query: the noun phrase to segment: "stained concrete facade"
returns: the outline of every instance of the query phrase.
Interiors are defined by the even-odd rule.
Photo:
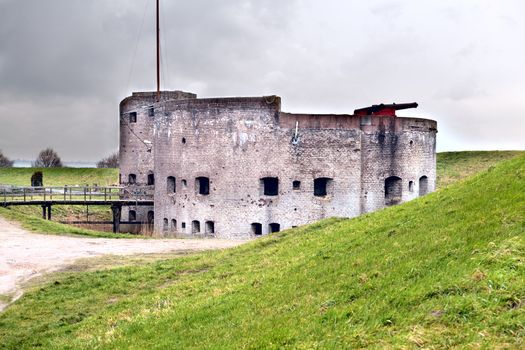
[[[148,175],[154,174],[154,207],[137,213],[137,220],[147,220],[147,212],[154,216],[154,231],[160,235],[189,236],[210,236],[224,238],[247,238],[310,223],[326,217],[352,217],[411,199],[434,190],[436,173],[436,122],[425,119],[370,115],[315,115],[283,113],[279,97],[197,99],[195,95],[181,92],[164,92],[160,102],[155,103],[153,94],[135,94],[121,102],[121,183],[129,184],[129,174],[135,174],[139,185],[148,184]],[[146,147],[144,140],[151,142],[151,148]],[[133,122],[135,110],[137,121]]]

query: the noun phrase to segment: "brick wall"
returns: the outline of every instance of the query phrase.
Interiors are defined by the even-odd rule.
[[[392,176],[398,177],[402,202],[418,196],[420,176],[428,177],[428,190],[433,192],[435,184],[435,146],[436,122],[423,119],[373,116],[288,114],[280,112],[280,99],[274,96],[255,98],[176,99],[155,104],[155,117],[151,119],[143,115],[146,123],[135,127],[150,138],[155,146],[152,153],[143,154],[142,148],[121,125],[122,174],[137,170],[141,183],[152,169],[155,174],[155,231],[161,235],[194,236],[206,235],[206,222],[213,222],[214,236],[224,238],[247,238],[252,236],[252,223],[261,223],[263,235],[269,232],[271,223],[278,223],[281,230],[333,216],[350,217],[381,208],[385,205],[385,179]],[[278,196],[269,196],[262,194],[260,178],[277,176],[279,183]],[[314,196],[314,182],[315,178],[329,178],[326,197]],[[198,194],[197,177],[210,178],[209,195]],[[167,193],[167,177],[175,177],[176,192]],[[200,233],[192,233],[194,220],[199,223]],[[300,188],[293,189],[293,181],[300,181]],[[172,220],[176,220],[176,226],[172,228]]]

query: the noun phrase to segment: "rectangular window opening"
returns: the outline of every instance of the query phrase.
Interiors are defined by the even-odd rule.
[[[323,197],[327,196],[329,193],[329,188],[333,179],[329,178],[321,177],[323,178],[318,178],[314,179],[314,196]]]
[[[261,179],[260,180],[262,189],[262,193],[267,196],[277,196],[279,189],[279,185],[278,187],[279,182],[277,177],[266,177]]]
[[[209,195],[210,187],[210,183],[209,178],[205,177],[197,177],[195,187],[196,185],[196,192],[201,195]]]
[[[279,232],[280,230],[280,224],[278,223],[272,223],[270,224],[269,225],[269,229],[270,233],[272,233]]]
[[[260,223],[252,223],[251,226],[251,230],[252,234],[256,235],[257,236],[262,235],[262,224]]]

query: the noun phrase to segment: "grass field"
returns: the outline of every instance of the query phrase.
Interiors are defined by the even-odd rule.
[[[103,186],[118,185],[118,169],[92,168],[0,168],[0,184],[7,184],[19,186],[31,186],[31,175],[40,170],[43,174],[44,186],[87,185],[93,186],[94,185]]]
[[[65,235],[78,235],[94,237],[115,238],[142,238],[145,236],[141,236],[126,234],[115,234],[111,232],[98,231],[70,225],[62,224],[57,222],[45,220],[35,215],[29,215],[24,213],[23,211],[4,208],[0,207],[0,215],[7,220],[20,223],[21,227],[29,231],[48,234]]]
[[[511,159],[517,156],[525,154],[525,151],[464,151],[462,152],[445,152],[437,154],[437,175],[436,188],[440,189],[482,171],[486,170],[500,162]]]
[[[78,168],[0,168],[0,184],[20,186],[30,186],[30,180],[33,173],[42,170],[45,186],[85,185],[94,186],[92,185],[105,186],[118,185],[118,169]],[[23,227],[31,231],[58,234],[64,234],[68,233],[100,237],[119,237],[107,232],[98,231],[41,220],[41,213],[42,209],[38,206],[20,206],[7,209],[0,208],[0,215],[10,220],[19,221]],[[111,220],[111,211],[108,206],[90,206],[88,211],[85,206],[53,206],[53,221],[82,221],[87,220],[88,214],[91,221],[106,221]]]
[[[0,346],[6,349],[53,348],[87,349],[158,348],[172,349],[211,348],[223,349],[296,348],[306,349],[319,348],[525,348],[525,156],[520,156],[475,176],[413,201],[353,219],[328,219],[315,224],[270,235],[235,249],[204,253],[132,267],[77,274],[56,275],[53,282],[29,292],[0,316]]]

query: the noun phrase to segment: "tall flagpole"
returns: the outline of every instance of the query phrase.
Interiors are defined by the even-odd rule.
[[[159,20],[160,22],[159,9],[159,1],[161,0],[156,0],[156,46],[157,56],[156,61],[157,71],[156,69],[157,75],[157,86],[156,99],[158,103],[160,100],[160,27]]]

